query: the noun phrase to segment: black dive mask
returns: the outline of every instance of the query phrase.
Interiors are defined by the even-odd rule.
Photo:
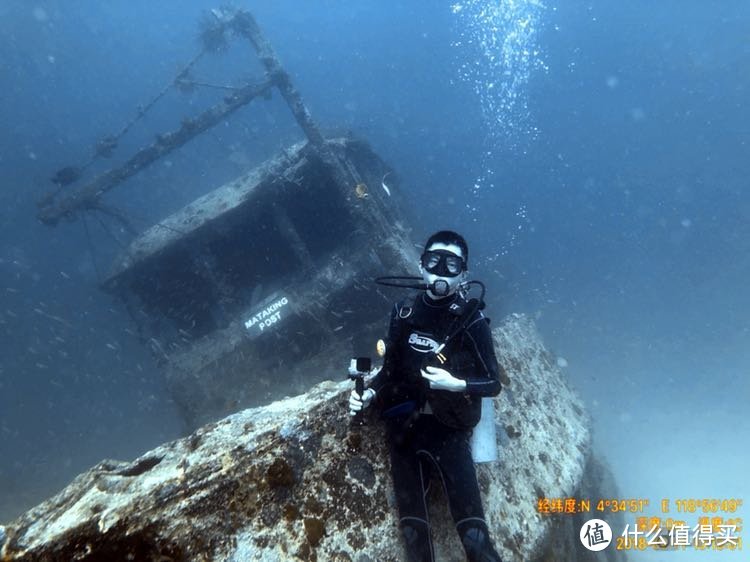
[[[428,250],[423,253],[421,257],[421,265],[427,272],[440,277],[455,277],[459,275],[467,268],[463,258],[447,250]]]

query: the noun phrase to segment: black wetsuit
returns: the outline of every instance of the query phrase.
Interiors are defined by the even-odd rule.
[[[402,530],[410,560],[414,562],[434,561],[426,502],[426,496],[430,475],[436,472],[443,484],[455,524],[468,558],[472,562],[495,562],[500,560],[491,543],[485,520],[470,447],[471,432],[481,416],[481,397],[498,395],[501,388],[497,361],[487,320],[480,311],[457,295],[436,301],[421,293],[414,299],[397,304],[391,316],[384,367],[369,385],[377,392],[375,399],[386,421],[391,461],[391,468]],[[419,373],[425,364],[446,369],[455,377],[467,380],[465,392],[433,391]],[[431,352],[451,333],[455,333],[440,354],[446,359],[444,364]]]

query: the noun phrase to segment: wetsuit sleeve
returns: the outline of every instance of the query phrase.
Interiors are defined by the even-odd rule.
[[[390,319],[388,333],[386,340],[386,351],[383,366],[378,373],[370,382],[367,386],[377,392],[384,386],[390,377],[395,365],[397,364],[397,344],[401,326],[399,315],[400,306],[395,304]]]
[[[489,325],[483,314],[480,311],[478,315],[466,329],[466,337],[468,344],[475,356],[479,372],[474,376],[467,379],[466,394],[481,396],[495,396],[500,393],[501,389],[499,366],[495,353],[493,339]]]

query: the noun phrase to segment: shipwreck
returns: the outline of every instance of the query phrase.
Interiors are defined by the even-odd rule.
[[[113,265],[101,286],[122,301],[137,326],[140,337],[161,364],[170,389],[189,429],[242,408],[263,404],[287,395],[298,394],[334,372],[344,373],[349,357],[373,353],[390,300],[373,286],[372,279],[385,271],[404,271],[414,267],[418,258],[385,177],[394,188],[396,175],[364,140],[350,137],[324,138],[284,68],[249,11],[213,11],[211,15],[213,27],[203,33],[212,41],[231,33],[251,42],[266,73],[261,79],[228,93],[221,102],[197,116],[183,119],[180,129],[162,134],[119,167],[105,172],[63,199],[53,193],[40,202],[39,219],[48,224],[92,210],[105,212],[125,223],[127,218],[102,202],[105,193],[216,124],[224,122],[235,110],[275,90],[282,96],[306,138],[256,168],[201,197],[137,235]],[[61,184],[77,178],[79,168],[69,167],[59,171],[53,180]],[[97,152],[107,156],[116,146],[119,135],[107,137],[97,145]],[[192,61],[175,79],[175,86],[184,86]]]

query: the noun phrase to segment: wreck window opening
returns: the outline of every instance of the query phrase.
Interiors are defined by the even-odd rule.
[[[167,342],[174,344],[210,333],[217,328],[210,304],[215,301],[214,287],[207,278],[194,269],[188,248],[177,248],[160,259],[159,266],[151,270],[148,276],[133,275],[131,290],[140,297],[142,303],[151,318],[164,318],[167,322],[157,321],[150,331],[158,335]]]
[[[219,327],[225,327],[236,315],[288,282],[289,278],[299,269],[298,260],[293,250],[280,235],[272,214],[267,205],[249,210],[241,208],[222,218],[223,222],[220,232],[216,230],[206,245],[212,258],[215,273],[221,280],[222,293],[217,293],[217,305],[223,310],[226,316],[223,320],[218,320]]]
[[[304,170],[305,177],[299,186],[293,184],[293,189],[288,190],[283,202],[287,215],[294,226],[300,238],[304,240],[316,264],[320,265],[334,252],[342,248],[351,241],[351,234],[356,228],[350,211],[340,192],[335,186],[329,174],[319,167],[307,166]]]

